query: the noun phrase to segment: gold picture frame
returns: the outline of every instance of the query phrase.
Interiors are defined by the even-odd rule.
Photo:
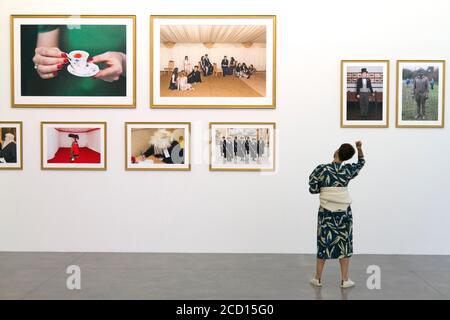
[[[125,170],[128,171],[191,171],[192,166],[191,161],[191,122],[125,122]],[[188,156],[187,158],[188,162],[188,166],[183,168],[179,167],[173,167],[171,168],[167,166],[163,167],[157,167],[153,168],[149,167],[131,168],[129,166],[128,149],[130,146],[128,142],[129,138],[128,132],[129,127],[134,125],[143,125],[141,126],[150,125],[155,125],[169,128],[171,126],[178,126],[182,125],[186,126],[186,128],[188,135],[188,139],[184,139],[188,141]]]
[[[224,171],[247,172],[274,172],[276,167],[276,122],[210,122],[209,125],[209,171]],[[213,126],[217,125],[236,126],[247,126],[245,125],[254,126],[271,126],[272,134],[273,134],[270,140],[273,142],[273,146],[271,147],[272,157],[272,164],[270,168],[213,168]]]
[[[277,36],[277,15],[151,15],[150,18],[150,108],[159,109],[276,109],[276,70]],[[154,76],[154,52],[155,48],[154,39],[154,23],[155,19],[272,19],[271,27],[273,28],[273,36],[271,39],[273,44],[271,52],[272,58],[272,79],[270,79],[272,87],[270,103],[257,105],[247,104],[248,105],[230,104],[161,104],[155,103]]]
[[[87,171],[107,171],[107,122],[78,122],[50,121],[42,121],[40,127],[40,132],[41,154],[41,170],[64,170]],[[44,164],[44,127],[47,125],[86,125],[103,126],[103,130],[104,134],[103,139],[103,167],[92,167],[91,168],[85,167],[46,167]]]
[[[359,60],[341,60],[340,63],[340,128],[389,128],[389,117],[390,81],[390,60],[374,59]],[[382,103],[386,104],[382,106],[382,120],[378,121],[366,120],[349,120],[345,119],[347,104],[346,98],[344,91],[346,88],[346,79],[344,79],[345,72],[344,67],[349,64],[358,64],[365,65],[376,64],[385,65],[386,69],[383,75],[383,86]],[[354,121],[358,124],[348,124],[347,121]]]
[[[11,84],[11,104],[12,108],[95,108],[128,109],[134,109],[137,105],[137,87],[136,83],[137,77],[137,70],[136,35],[136,15],[77,15],[59,14],[43,15],[21,14],[10,15],[10,36],[11,74],[10,78]],[[127,53],[133,57],[132,74],[131,78],[133,83],[131,93],[132,97],[128,98],[128,96],[125,98],[131,99],[131,103],[120,104],[108,103],[55,103],[17,103],[15,80],[16,82],[15,51],[15,20],[18,19],[69,19],[73,18],[80,19],[131,19],[132,35],[132,53]],[[18,98],[24,98],[21,94]],[[59,97],[55,96],[56,100]]]
[[[16,144],[18,141],[20,144],[19,148],[20,152],[20,161],[17,166],[10,166],[6,167],[0,165],[0,170],[23,170],[23,122],[21,121],[0,121],[0,128],[5,126],[3,125],[14,125],[19,127],[20,136],[20,140],[16,140]]]
[[[445,88],[446,68],[446,60],[415,60],[409,59],[407,60],[397,60],[396,65],[396,105],[396,128],[444,128],[445,124],[445,94],[446,86]],[[441,97],[438,97],[438,119],[436,124],[405,124],[399,123],[405,120],[401,119],[402,116],[403,106],[400,100],[401,98],[403,101],[403,79],[400,79],[400,69],[402,64],[428,64],[440,64],[442,67],[442,72],[441,74],[442,78],[439,84],[440,91]],[[441,110],[439,113],[439,103],[441,106]],[[402,93],[402,97],[400,97],[400,92]],[[438,120],[440,115],[440,121]],[[402,88],[399,86],[402,85]]]

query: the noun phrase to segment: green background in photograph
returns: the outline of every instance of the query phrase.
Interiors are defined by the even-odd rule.
[[[89,53],[90,57],[110,51],[118,51],[126,54],[126,25],[87,25],[71,26],[65,25],[61,26],[51,25],[47,26],[43,25],[22,25],[21,28],[21,92],[23,96],[126,96],[126,77],[120,77],[120,80],[110,83],[102,80],[94,80],[90,78],[83,78],[72,75],[68,72],[66,66],[59,72],[57,78],[46,80],[40,78],[34,68],[33,58],[35,53],[36,41],[38,32],[47,32],[60,27],[60,50],[67,53],[74,50],[83,50]],[[106,66],[98,65],[101,69]]]
[[[402,120],[409,121],[413,120],[422,121],[438,121],[439,86],[439,67],[425,66],[423,68],[412,70],[405,66],[402,71],[402,109]],[[426,120],[418,119],[413,119],[417,114],[417,105],[413,93],[413,80],[417,75],[419,70],[421,70],[430,82],[429,97],[426,102],[425,109]],[[435,89],[431,90],[431,79],[435,79],[434,88]],[[406,78],[412,80],[408,86],[405,82]]]
[[[415,120],[414,118],[416,115],[417,105],[415,100],[413,96],[412,84],[409,85],[403,84],[402,111],[402,119],[407,121],[411,120]],[[438,111],[439,91],[439,87],[438,83],[435,83],[434,90],[430,89],[429,93],[429,97],[427,101],[425,110],[426,120],[419,119],[418,121],[438,121]]]

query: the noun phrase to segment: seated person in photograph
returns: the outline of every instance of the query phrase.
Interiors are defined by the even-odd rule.
[[[169,131],[165,129],[158,129],[151,138],[149,142],[149,148],[139,157],[135,157],[136,162],[144,161],[148,158],[153,158],[156,160],[166,164],[184,164],[184,146],[174,139],[173,134]]]
[[[126,27],[121,25],[84,25],[80,28],[74,28],[68,25],[38,25],[36,46],[33,61],[37,74],[41,79],[48,80],[58,77],[60,81],[52,81],[51,86],[45,87],[45,94],[52,96],[126,96],[126,69],[127,65],[126,42]],[[100,66],[101,70],[92,77],[77,77],[64,70],[65,65],[69,64],[68,52],[81,49],[80,45],[90,53],[89,61]],[[34,87],[42,89],[42,84]],[[92,79],[100,79],[105,81],[96,81]]]
[[[256,71],[256,70],[253,65],[252,63],[248,68],[247,71],[247,79],[250,79],[251,75],[253,75]]]
[[[178,90],[181,91],[193,91],[194,89],[192,86],[192,84],[188,83],[188,79],[186,74],[183,70],[179,75],[178,80]]]
[[[73,139],[71,146],[70,153],[70,162],[74,162],[77,157],[78,159],[80,155],[79,150],[79,146],[78,142],[79,136],[75,134],[69,134],[68,136]]]
[[[241,71],[242,77],[247,77],[248,69],[247,65],[244,63],[242,63],[241,67]]]
[[[417,107],[416,112],[414,119],[419,119],[426,120],[426,102],[429,97],[429,90],[430,86],[428,78],[424,74],[424,70],[419,70],[414,80],[413,85],[413,92],[414,98],[416,102]]]
[[[241,77],[241,72],[242,70],[241,63],[238,63],[236,67],[235,74],[236,77]]]
[[[361,68],[361,76],[357,80],[357,96],[356,96],[359,101],[360,109],[360,115],[364,118],[368,116],[369,109],[370,95],[375,96],[372,86],[370,78],[368,78],[368,72],[366,68]]]
[[[188,56],[185,56],[184,63],[184,71],[188,74],[190,74],[192,71],[192,66],[189,60]]]
[[[234,58],[235,57],[231,57],[227,75],[233,75],[235,71],[237,62]]]
[[[225,77],[228,72],[228,68],[229,62],[226,55],[225,57],[224,55],[224,57],[221,63],[223,77]]]
[[[205,66],[205,76],[209,76],[213,74],[213,66],[209,59],[208,54],[205,54],[204,62]]]
[[[174,69],[171,76],[170,80],[169,89],[172,90],[178,90],[178,68],[174,68]]]
[[[0,141],[0,159],[7,163],[16,163],[17,161],[17,148],[14,135],[11,133],[6,133],[5,135],[5,139],[4,141]]]
[[[195,66],[193,71],[188,75],[188,83],[193,84],[197,83],[201,83],[202,82],[201,78],[201,74],[199,70],[198,66]]]

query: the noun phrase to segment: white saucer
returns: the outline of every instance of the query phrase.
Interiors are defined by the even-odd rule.
[[[67,68],[68,72],[72,74],[73,75],[80,77],[91,77],[97,74],[100,70],[98,66],[96,64],[92,63],[88,63],[88,67],[82,70],[76,70],[69,64]]]

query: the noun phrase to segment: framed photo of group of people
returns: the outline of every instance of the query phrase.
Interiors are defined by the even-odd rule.
[[[150,92],[152,108],[275,108],[276,94],[276,16],[228,16],[224,15],[202,16],[167,16],[151,16],[150,29],[150,61],[151,83]]]
[[[218,122],[210,123],[210,171],[275,171],[275,137],[276,123],[248,123],[238,122],[232,123]]]
[[[396,105],[396,128],[444,128],[445,84],[445,60],[397,60],[396,84],[397,88]],[[387,128],[389,124],[389,60],[341,60],[341,128],[363,128],[368,127]]]

